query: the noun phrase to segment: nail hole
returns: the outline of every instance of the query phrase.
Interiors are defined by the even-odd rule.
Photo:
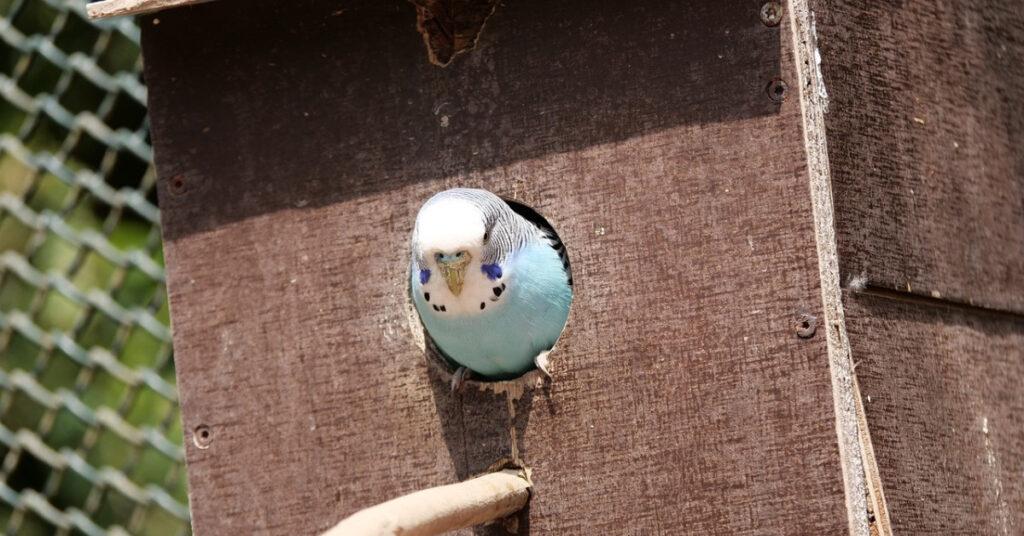
[[[198,425],[193,431],[193,442],[197,448],[204,449],[209,448],[212,438],[212,433],[209,427],[205,425]]]

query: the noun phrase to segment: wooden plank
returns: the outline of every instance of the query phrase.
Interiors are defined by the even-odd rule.
[[[172,8],[197,4],[212,0],[99,0],[87,4],[87,13],[90,18],[97,19],[144,14]]]
[[[1024,12],[1014,0],[989,0],[967,4],[948,0],[937,2],[877,2],[866,0],[814,0],[825,85],[831,100],[827,121],[840,259],[845,281],[862,276],[867,284],[1009,311],[1024,312],[1024,160],[1024,30]]]
[[[822,315],[816,322],[823,328],[833,386],[833,402],[841,467],[846,497],[849,531],[850,536],[892,536],[875,525],[869,526],[869,514],[877,496],[871,483],[869,463],[872,457],[862,438],[866,437],[866,427],[862,426],[863,419],[845,325],[835,230],[831,172],[829,168],[825,122],[827,98],[817,61],[818,53],[813,15],[806,0],[788,0],[787,7],[793,29],[792,33],[795,50],[803,134],[818,263],[819,280],[821,289]],[[813,325],[815,319],[805,318],[801,326]]]
[[[207,425],[210,437],[186,448],[196,533],[311,533],[328,528],[349,513],[403,493],[467,478],[515,451],[532,470],[536,493],[520,522],[520,533],[836,534],[846,532],[847,520],[826,345],[823,336],[797,337],[799,314],[821,315],[821,295],[798,98],[775,104],[764,93],[770,79],[796,79],[789,27],[768,28],[759,21],[760,2],[602,4],[529,0],[504,4],[491,16],[476,48],[442,69],[430,64],[406,1],[335,3],[305,0],[291,3],[213,4],[160,14],[161,25],[142,25],[175,331],[176,358],[185,430]],[[407,243],[416,209],[431,192],[458,184],[485,187],[528,203],[552,219],[569,247],[577,293],[566,332],[552,358],[553,386],[524,395],[510,419],[503,396],[472,392],[455,398],[424,361],[406,294]]]
[[[896,296],[882,297],[848,292],[846,299],[847,324],[865,406],[895,534],[1017,534],[1024,525],[1024,393],[1020,386],[1024,374],[1024,318],[950,306],[937,300],[906,301]]]

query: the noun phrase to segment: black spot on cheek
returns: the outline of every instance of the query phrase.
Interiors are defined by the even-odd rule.
[[[480,308],[482,311],[485,307],[485,302],[481,302],[480,304]]]
[[[446,307],[443,305],[440,306],[440,311],[445,312],[446,312]]]
[[[434,303],[433,308],[436,311],[440,311],[440,308],[435,304]]]
[[[430,301],[430,294],[429,292],[425,292],[424,295],[425,300],[428,302]]]

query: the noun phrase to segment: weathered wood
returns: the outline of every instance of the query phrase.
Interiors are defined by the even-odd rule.
[[[871,285],[1024,313],[1024,141],[1024,11],[1015,0],[989,0],[981,2],[879,2],[868,0],[813,0],[825,83],[831,101],[827,121],[841,267],[846,281],[861,276]]]
[[[99,19],[120,16],[136,15],[155,12],[161,10],[207,2],[212,0],[101,0],[87,4],[87,13],[90,18]]]
[[[813,0],[822,71],[830,100],[826,122],[840,268],[848,286],[888,297],[848,293],[845,305],[850,349],[855,360],[865,409],[865,459],[874,491],[884,490],[887,512],[875,496],[878,522],[889,516],[894,533],[1008,534],[1020,527],[1024,492],[1019,484],[1024,423],[1019,385],[1024,378],[1020,347],[1024,293],[1024,162],[1019,149],[1024,131],[1024,14],[1014,2],[991,0],[965,5],[949,2],[883,4],[858,0]]]
[[[326,529],[341,515],[409,491],[462,480],[515,453],[533,470],[535,496],[520,520],[521,533],[836,534],[848,528],[824,337],[798,338],[800,314],[821,315],[821,295],[798,98],[775,104],[764,92],[770,79],[796,80],[789,27],[769,28],[759,20],[760,2],[675,3],[509,2],[492,15],[475,49],[444,69],[429,64],[408,3],[374,1],[344,3],[304,2],[216,3],[160,14],[161,25],[143,25],[158,170],[185,430],[208,425],[210,438],[187,448],[194,523],[198,534],[270,532],[309,533]],[[576,281],[576,296],[566,332],[552,357],[553,386],[525,394],[510,418],[503,398],[476,392],[453,398],[424,362],[406,295],[407,242],[415,210],[430,193],[456,184],[485,187],[530,204],[550,218],[568,245]]]
[[[895,534],[1018,534],[1024,525],[1024,400],[1024,318],[952,306],[937,300],[907,300],[897,295],[883,297],[848,292],[846,299],[847,324],[868,420]]]
[[[811,327],[817,321],[821,326],[826,345],[833,386],[833,403],[842,475],[846,496],[849,531],[850,536],[866,536],[870,530],[873,536],[892,536],[874,525],[869,528],[867,514],[877,495],[870,484],[870,467],[863,462],[871,460],[866,428],[860,427],[864,417],[858,400],[855,376],[845,325],[835,231],[831,173],[828,158],[825,122],[827,99],[817,61],[818,55],[813,16],[806,0],[789,0],[787,4],[793,30],[802,124],[815,238],[822,305],[821,319],[805,316],[801,325]],[[762,18],[771,11],[762,9]]]

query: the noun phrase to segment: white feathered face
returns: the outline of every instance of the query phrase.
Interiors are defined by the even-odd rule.
[[[487,264],[486,260],[494,257],[488,220],[493,221],[485,211],[485,206],[466,198],[441,194],[424,205],[417,217],[413,240],[413,254],[420,284],[424,299],[439,313],[477,313],[484,310],[498,298],[504,289],[501,267],[497,264]]]

